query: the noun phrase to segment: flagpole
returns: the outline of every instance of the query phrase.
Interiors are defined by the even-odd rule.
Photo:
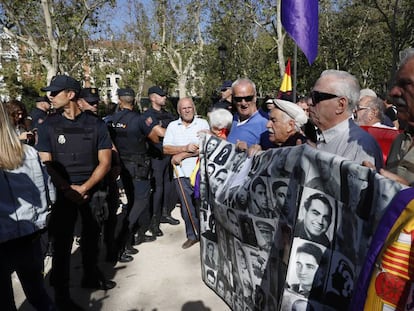
[[[293,73],[293,88],[292,92],[293,102],[296,103],[297,92],[296,88],[297,84],[297,45],[295,42],[294,47],[294,56]]]

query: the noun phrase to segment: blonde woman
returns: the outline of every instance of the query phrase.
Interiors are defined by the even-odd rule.
[[[46,172],[40,161],[37,151],[31,146],[21,143],[5,109],[5,105],[0,102],[0,187],[2,193],[0,198],[0,305],[2,310],[16,310],[13,293],[11,274],[16,271],[28,300],[36,310],[56,310],[46,291],[43,276],[43,257],[40,242],[40,232],[45,228],[49,205],[55,198],[54,189]]]

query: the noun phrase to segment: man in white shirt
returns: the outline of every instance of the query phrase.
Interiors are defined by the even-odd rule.
[[[185,97],[180,99],[177,106],[177,110],[180,116],[178,120],[173,121],[168,125],[163,142],[163,152],[168,155],[172,155],[171,161],[174,166],[174,176],[177,189],[180,198],[182,211],[182,215],[185,220],[187,240],[182,246],[183,249],[187,249],[199,241],[199,218],[192,200],[194,190],[190,182],[190,177],[196,165],[197,158],[199,154],[199,132],[205,130],[209,130],[209,126],[206,120],[196,117],[196,111],[194,103],[190,97]]]

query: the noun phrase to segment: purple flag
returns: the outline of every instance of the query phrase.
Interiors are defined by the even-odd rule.
[[[281,5],[281,21],[286,31],[293,39],[305,55],[309,63],[312,64],[317,56],[318,48],[318,0],[282,0]]]

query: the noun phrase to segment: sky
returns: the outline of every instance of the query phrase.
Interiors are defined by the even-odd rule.
[[[114,17],[111,23],[117,31],[122,31],[123,27],[123,24],[127,23],[129,18],[128,14],[125,14],[125,10],[129,9],[128,8],[128,3],[129,3],[133,2],[130,0],[117,0],[116,2],[116,6],[113,10],[113,14],[110,15]],[[144,4],[144,7],[149,9],[147,10],[151,10],[153,6],[153,1],[151,0],[137,0]]]

